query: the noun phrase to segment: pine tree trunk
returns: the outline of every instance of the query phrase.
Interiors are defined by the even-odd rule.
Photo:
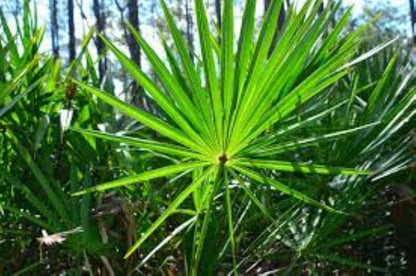
[[[99,73],[99,78],[100,84],[103,80],[107,69],[107,61],[105,56],[103,56],[105,48],[104,43],[98,35],[95,39],[95,42],[97,50],[98,55],[101,57],[99,61],[98,69]],[[105,28],[105,19],[102,12],[102,8],[99,0],[93,0],[93,9],[94,15],[96,19],[96,24],[97,32],[101,34],[104,32]]]
[[[319,7],[318,12],[319,15],[323,13],[324,11],[324,3],[321,3]]]
[[[411,24],[413,36],[413,43],[415,43],[416,45],[416,36],[415,32],[416,18],[416,8],[414,0],[409,0],[410,10]]]
[[[132,0],[128,1],[128,20],[131,25],[137,30],[139,31],[140,28],[139,23],[139,15],[138,0]],[[140,66],[141,64],[141,55],[140,48],[138,44],[135,40],[131,33],[129,33],[126,39],[128,45],[131,58],[134,62]]]
[[[217,20],[218,28],[221,28],[222,23],[221,14],[221,0],[215,0],[215,9]]]
[[[186,23],[186,35],[188,43],[188,45],[191,51],[191,58],[193,61],[193,56],[194,46],[192,30],[193,30],[193,25],[191,13],[190,8],[190,0],[186,0],[185,5]]]
[[[286,12],[284,4],[282,2],[282,6],[279,13],[278,22],[278,26],[277,26],[279,31],[282,30],[285,20],[286,16]]]
[[[134,27],[134,29],[140,32],[139,9],[138,0],[130,0],[127,7],[128,9],[128,20],[130,24]],[[141,68],[141,52],[139,44],[135,40],[132,34],[129,32],[127,35],[126,39],[128,46],[130,54],[131,59]],[[144,96],[144,92],[141,86],[140,86],[135,82],[133,82],[132,87],[132,103],[137,106],[145,107]]]
[[[59,58],[59,28],[57,19],[58,13],[57,4],[57,0],[51,0],[49,1],[50,9],[50,17],[51,37],[52,49],[54,58]]]
[[[71,62],[75,59],[76,55],[75,44],[75,34],[74,15],[74,5],[73,0],[68,0],[67,4],[68,12],[68,20],[69,40],[69,62]]]

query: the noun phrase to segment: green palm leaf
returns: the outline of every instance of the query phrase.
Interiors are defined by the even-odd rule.
[[[98,191],[103,191],[136,183],[141,182],[172,175],[185,171],[205,166],[209,163],[206,162],[190,162],[182,164],[173,165],[145,172],[140,174],[127,177],[110,182],[88,188],[81,191],[73,194],[75,196],[79,196],[84,194],[93,192]]]
[[[143,244],[162,223],[192,194],[197,220],[192,224],[194,228],[192,263],[190,269],[195,275],[199,270],[208,229],[212,222],[219,196],[226,195],[221,207],[227,224],[235,272],[238,246],[235,234],[233,207],[235,194],[230,188],[230,179],[212,178],[214,167],[221,176],[231,173],[248,198],[266,215],[272,217],[251,186],[246,186],[242,179],[263,184],[300,201],[331,212],[345,214],[315,199],[315,195],[298,189],[261,174],[260,170],[356,176],[370,174],[370,171],[322,164],[318,165],[281,160],[268,160],[264,157],[285,153],[312,145],[320,145],[330,141],[372,129],[379,123],[369,122],[355,127],[303,138],[297,137],[282,142],[282,136],[296,133],[332,114],[349,102],[348,97],[331,104],[316,103],[312,109],[320,112],[296,121],[292,119],[298,109],[308,104],[318,97],[328,97],[332,87],[346,76],[354,65],[390,44],[385,44],[353,60],[362,39],[363,27],[344,36],[344,31],[351,13],[350,8],[332,28],[333,18],[341,4],[327,8],[317,17],[322,1],[308,1],[300,10],[290,9],[284,28],[276,34],[276,25],[283,0],[272,1],[257,34],[255,26],[256,1],[246,1],[239,37],[235,39],[234,5],[232,0],[223,1],[223,24],[219,26],[220,38],[210,29],[207,11],[202,0],[195,0],[195,13],[200,45],[200,53],[191,53],[166,2],[160,0],[168,29],[173,41],[173,47],[168,47],[165,36],[161,39],[168,59],[165,63],[141,34],[129,26],[130,31],[146,56],[156,76],[155,81],[135,64],[109,40],[103,37],[103,41],[137,83],[150,95],[163,114],[155,115],[132,106],[107,93],[83,83],[76,82],[83,89],[164,137],[160,142],[89,130],[76,130],[85,135],[126,144],[141,149],[178,158],[178,164],[155,169],[83,190],[75,195],[110,189],[157,178],[192,173],[181,179],[190,183],[170,204],[166,210],[152,225],[127,253],[126,258]],[[198,56],[200,64],[192,62],[192,55]],[[206,183],[209,178],[215,183]]]

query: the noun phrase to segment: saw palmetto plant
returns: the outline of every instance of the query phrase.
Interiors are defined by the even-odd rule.
[[[328,192],[316,180],[317,189],[312,181],[292,180],[288,175],[302,176],[306,174],[334,176],[345,175],[360,179],[368,177],[373,172],[361,162],[348,162],[347,169],[343,164],[317,163],[313,155],[289,157],[287,153],[373,128],[377,120],[351,127],[334,129],[330,132],[294,140],[290,139],[292,133],[298,131],[334,112],[346,103],[345,99],[328,105],[326,99],[338,91],[330,88],[353,70],[355,64],[369,57],[392,42],[377,47],[360,56],[356,56],[365,26],[345,35],[343,31],[351,13],[349,9],[334,25],[332,20],[340,4],[319,14],[320,1],[309,1],[299,9],[290,8],[282,31],[276,32],[276,24],[283,1],[273,1],[258,30],[255,23],[256,1],[246,1],[239,34],[235,37],[234,1],[226,0],[223,4],[223,21],[217,34],[210,25],[203,1],[195,0],[195,14],[200,44],[197,62],[193,62],[187,45],[165,2],[161,1],[166,22],[174,43],[172,48],[162,39],[168,62],[164,62],[140,34],[130,26],[131,32],[145,54],[157,77],[157,83],[138,67],[119,49],[105,37],[100,37],[123,66],[152,99],[160,111],[159,117],[128,104],[105,92],[81,82],[77,82],[78,86],[154,131],[155,140],[142,139],[104,132],[75,129],[83,134],[126,144],[168,158],[173,163],[163,167],[150,167],[147,171],[81,190],[76,195],[134,185],[160,178],[174,178],[177,187],[165,209],[143,233],[126,254],[126,258],[143,245],[171,216],[181,214],[190,217],[153,250],[151,255],[180,231],[188,232],[187,270],[196,275],[198,271],[211,272],[227,251],[232,256],[234,273],[237,273],[240,247],[239,227],[244,219],[240,211],[241,198],[248,198],[262,214],[275,224],[300,208],[300,203],[326,212],[349,216],[347,205],[332,204],[324,195]],[[264,189],[275,194],[278,202],[286,203],[281,213],[271,213],[255,194]],[[318,97],[324,101],[315,101],[305,110],[306,105]],[[216,239],[221,233],[228,233],[225,238]]]
[[[375,172],[372,177],[366,178],[338,175],[331,180],[311,177],[302,179],[302,185],[327,185],[332,188],[325,191],[335,209],[348,210],[349,216],[333,212],[322,212],[304,205],[300,205],[288,215],[288,219],[280,220],[280,224],[270,223],[257,238],[251,241],[245,250],[246,254],[240,261],[240,266],[250,268],[247,272],[254,271],[248,264],[275,258],[286,259],[288,255],[292,255],[291,271],[300,273],[306,267],[311,271],[320,274],[330,273],[341,266],[348,267],[353,271],[366,274],[368,270],[384,273],[388,270],[397,272],[401,269],[396,254],[398,245],[391,241],[394,228],[391,224],[391,208],[396,209],[395,203],[389,202],[383,194],[386,190],[401,189],[412,176],[409,165],[415,160],[411,153],[412,125],[411,120],[414,116],[415,93],[412,77],[414,71],[406,61],[399,61],[394,54],[386,55],[392,48],[387,48],[382,54],[374,56],[357,65],[355,70],[335,85],[336,94],[326,94],[311,101],[306,105],[315,106],[317,101],[325,103],[328,107],[344,100],[344,104],[329,114],[321,122],[326,125],[312,124],[302,132],[294,135],[325,135],[329,129],[341,126],[345,128],[358,128],[372,123],[372,126],[339,138],[328,140],[316,147],[308,147],[294,151],[305,156],[313,156],[316,161],[334,164],[356,165]],[[374,253],[370,243],[387,243]],[[406,228],[404,222],[394,227]],[[371,73],[365,70],[371,65]],[[394,216],[401,216],[396,210]],[[384,64],[380,69],[376,64]],[[356,242],[365,239],[365,243]],[[285,245],[283,249],[278,244]]]
[[[284,0],[271,1],[263,18],[259,18],[259,1],[218,1],[222,6],[220,26],[212,23],[207,0],[194,0],[194,14],[196,43],[189,45],[174,10],[163,0],[159,0],[164,18],[159,47],[149,43],[145,34],[126,23],[125,33],[131,34],[128,46],[139,46],[146,58],[141,67],[125,53],[124,48],[102,34],[96,34],[108,51],[96,56],[89,45],[96,33],[92,28],[81,42],[74,60],[68,63],[41,50],[44,33],[29,8],[37,2],[26,1],[15,27],[7,14],[0,13],[0,274],[57,274],[126,275],[134,273],[202,275],[231,274],[253,275],[306,274],[322,275],[340,273],[360,274],[405,271],[406,262],[412,263],[412,222],[403,206],[411,206],[415,139],[415,94],[414,69],[399,40],[373,40],[369,23],[351,30],[352,9],[343,10],[341,2],[323,6],[321,0],[307,1],[301,5],[287,5]],[[125,74],[135,81],[146,101],[132,101]],[[96,67],[107,54],[110,66],[103,79]],[[121,95],[115,83],[125,81]],[[244,7],[240,17],[240,2]]]
[[[8,274],[43,268],[44,262],[52,266],[52,272],[64,260],[68,262],[69,267],[79,267],[93,255],[102,256],[106,260],[102,253],[106,246],[102,241],[92,218],[91,196],[87,195],[80,200],[70,196],[70,191],[74,192],[80,189],[81,183],[84,187],[92,182],[91,176],[83,173],[86,169],[85,164],[94,163],[95,159],[85,158],[85,154],[101,154],[84,146],[82,155],[76,149],[80,143],[86,143],[84,138],[79,135],[66,137],[63,132],[64,125],[60,123],[61,110],[67,110],[70,100],[67,93],[68,81],[74,72],[88,79],[94,80],[91,68],[84,69],[80,63],[81,58],[86,54],[86,48],[92,36],[92,31],[85,37],[76,60],[68,68],[62,69],[60,61],[55,61],[49,56],[42,57],[39,49],[44,37],[44,28],[38,27],[36,16],[30,13],[30,6],[27,0],[23,10],[22,23],[16,18],[18,34],[12,35],[11,25],[0,9],[1,34],[0,47],[1,70],[0,85],[0,142],[1,146],[0,177],[1,188],[0,215],[0,241],[2,254],[0,258],[0,274]],[[89,112],[102,122],[95,112],[95,105],[85,105],[72,121],[72,125],[89,125]],[[36,248],[31,257],[22,263],[20,253],[22,248]],[[62,246],[65,253],[55,259],[56,251],[51,250],[55,242],[65,241]],[[65,236],[69,229],[77,229],[81,231],[69,236]],[[71,166],[66,166],[66,158],[71,159]],[[35,235],[45,239],[36,240]],[[64,141],[70,146],[65,148]],[[99,114],[106,114],[101,109]],[[105,149],[101,148],[100,152],[104,153]]]

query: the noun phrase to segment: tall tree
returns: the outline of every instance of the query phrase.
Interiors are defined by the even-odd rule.
[[[319,7],[318,12],[318,14],[322,14],[324,10],[325,6],[324,8],[324,3],[322,2]]]
[[[218,27],[220,28],[222,23],[221,14],[221,0],[215,0],[215,12],[216,14]]]
[[[85,35],[86,31],[86,26],[89,30],[90,29],[90,25],[88,21],[87,15],[84,12],[84,1],[82,0],[75,0],[75,2],[79,10],[79,13],[82,19],[82,23],[80,25],[82,32],[83,35]]]
[[[409,0],[410,10],[411,24],[413,36],[413,41],[416,45],[416,36],[415,32],[416,18],[416,10],[415,1],[413,0]]]
[[[185,6],[186,24],[186,35],[189,47],[191,51],[192,53],[194,49],[193,35],[192,31],[193,29],[193,25],[190,7],[190,0],[185,0]],[[191,52],[191,59],[192,57],[193,56]]]
[[[138,31],[140,31],[139,10],[139,5],[138,0],[129,0],[127,5],[128,9],[128,20],[131,25]],[[141,53],[139,44],[135,40],[132,33],[130,31],[126,38],[130,54],[131,59],[141,68]],[[132,87],[132,101],[136,106],[140,106],[144,107],[144,95],[142,87],[135,82],[133,82]]]
[[[139,5],[138,0],[128,0],[123,2],[126,4],[122,5],[118,0],[114,0],[115,3],[120,13],[121,20],[121,24],[123,29],[123,34],[126,41],[128,47],[131,60],[137,64],[140,69],[141,65],[141,52],[140,47],[134,38],[133,34],[127,30],[124,14],[127,8],[127,19],[130,25],[140,33],[139,9]],[[131,85],[131,100],[133,104],[137,106],[143,107],[145,106],[144,99],[144,94],[142,89],[134,80]]]
[[[123,35],[126,41],[127,42],[129,34],[128,33],[124,14],[127,7],[127,5],[123,5],[117,0],[113,1],[115,2],[116,6],[119,11],[120,15],[121,25],[123,29]]]
[[[75,34],[74,15],[74,4],[73,0],[68,0],[67,4],[68,12],[68,20],[69,40],[69,62],[72,62],[75,58],[76,54],[75,45]]]
[[[51,31],[50,29],[51,35],[51,39],[53,55],[56,58],[60,57],[59,56],[59,27],[57,19],[58,14],[57,1],[58,0],[49,0],[50,21],[50,25]]]
[[[139,12],[138,0],[129,0],[128,3],[128,20],[131,25],[137,30],[140,31]],[[129,32],[128,36],[126,38],[130,53],[131,57],[134,62],[140,66],[141,64],[141,55],[140,48],[138,44],[135,40],[132,34]]]
[[[104,43],[100,37],[96,35],[95,41],[97,52],[100,58],[98,67],[100,84],[103,81],[105,74],[107,70],[107,60],[105,54],[105,48]],[[103,7],[100,2],[99,0],[93,0],[93,9],[94,15],[96,19],[96,24],[97,32],[101,34],[104,33],[105,27],[105,17],[103,11]]]

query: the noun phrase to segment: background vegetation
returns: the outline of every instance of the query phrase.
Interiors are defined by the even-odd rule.
[[[0,74],[0,274],[9,275],[126,275],[131,274],[196,275],[237,274],[247,275],[314,274],[411,274],[416,271],[415,154],[416,149],[414,60],[411,43],[404,33],[386,23],[388,9],[379,6],[382,14],[367,10],[362,18],[353,20],[352,11],[340,3],[323,4],[319,1],[310,1],[297,8],[283,1],[266,1],[263,14],[254,1],[214,1],[213,5],[197,0],[167,4],[164,0],[149,6],[163,10],[152,18],[160,36],[159,48],[155,48],[146,32],[140,29],[137,1],[115,2],[118,11],[127,22],[119,25],[124,39],[116,38],[107,29],[112,17],[101,1],[92,1],[91,9],[96,22],[80,41],[76,36],[72,1],[68,1],[68,46],[61,46],[57,13],[51,12],[51,52],[44,51],[45,27],[38,25],[35,1],[15,2],[22,7],[13,16],[1,10]],[[43,229],[50,238],[65,237],[65,241],[46,244]],[[51,9],[57,9],[58,1],[51,1]]]

